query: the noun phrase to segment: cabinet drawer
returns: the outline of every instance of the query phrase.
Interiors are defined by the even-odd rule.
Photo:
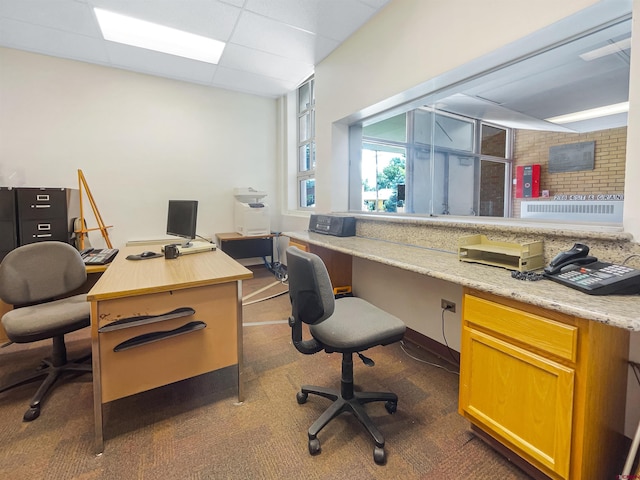
[[[464,311],[464,320],[468,323],[517,341],[523,344],[572,362],[576,361],[577,351],[578,327],[561,323],[530,313],[467,294],[465,298]]]
[[[21,220],[27,219],[31,220],[42,219],[63,218],[67,218],[67,197],[65,189],[57,189],[21,188],[17,190],[17,201],[18,215]]]
[[[65,217],[61,219],[47,220],[29,220],[20,222],[20,244],[23,245],[43,241],[56,241],[69,242],[69,228]]]

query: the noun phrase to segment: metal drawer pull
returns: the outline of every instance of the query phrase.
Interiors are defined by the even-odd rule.
[[[47,238],[52,237],[52,234],[39,234],[37,235],[33,235],[34,238]]]
[[[118,352],[152,343],[203,329],[206,327],[206,323],[199,321],[193,321],[173,330],[152,332],[134,337],[119,344],[113,348],[113,352]]]
[[[101,333],[127,328],[163,321],[188,316],[195,314],[195,310],[190,307],[181,307],[172,311],[158,315],[136,316],[116,320],[102,327],[97,330]]]
[[[36,196],[36,200],[39,201],[49,201],[50,197],[48,194],[39,194],[37,195]]]
[[[37,208],[35,209],[42,208],[49,208],[52,206],[48,204],[44,204],[46,205],[31,205],[31,208]]]
[[[37,228],[38,228],[39,231],[47,231],[51,230],[51,224],[38,224]]]

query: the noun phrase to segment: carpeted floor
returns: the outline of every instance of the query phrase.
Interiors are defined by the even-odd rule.
[[[72,479],[283,479],[294,478],[317,479],[530,479],[525,474],[470,433],[468,423],[457,412],[458,375],[423,362],[438,360],[414,347],[399,344],[371,349],[368,354],[377,364],[371,369],[356,360],[354,367],[356,385],[371,390],[391,390],[399,395],[398,412],[389,416],[382,403],[367,405],[367,410],[386,437],[387,465],[377,466],[372,459],[373,442],[352,415],[341,415],[319,434],[323,452],[314,457],[308,454],[306,430],[329,404],[328,400],[311,396],[305,405],[297,405],[295,395],[302,383],[339,386],[341,356],[322,353],[304,357],[291,345],[289,326],[281,321],[288,317],[288,295],[244,306],[245,403],[237,405],[235,373],[233,367],[115,401],[105,406],[105,453],[98,457],[93,454],[93,398],[90,374],[61,382],[44,404],[41,417],[30,423],[22,423],[22,415],[34,390],[34,384],[0,394],[0,479]],[[49,353],[49,344],[42,342],[32,347],[14,345],[0,350],[0,379],[12,371],[27,369]],[[275,281],[272,276],[256,268],[256,278],[244,282],[244,297]],[[69,336],[70,356],[89,350],[90,340],[87,330]],[[266,295],[277,293],[270,288]],[[263,297],[260,293],[249,300]]]

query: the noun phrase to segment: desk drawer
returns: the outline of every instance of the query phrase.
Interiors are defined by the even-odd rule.
[[[236,282],[101,301],[97,305],[97,323],[92,317],[92,332],[99,337],[101,393],[103,403],[239,363],[238,320],[238,308]],[[113,320],[142,315],[158,315],[182,307],[192,307],[196,314],[127,328],[98,333],[98,328],[107,325]],[[205,328],[121,351],[114,351],[115,347],[126,340],[153,332],[173,330],[195,320],[207,323]]]
[[[464,321],[470,324],[495,333],[523,344],[572,362],[576,362],[578,333],[577,327],[550,320],[541,316],[503,305],[467,294],[464,300]]]

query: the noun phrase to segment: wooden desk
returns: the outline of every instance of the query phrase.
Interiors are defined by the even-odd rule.
[[[140,246],[122,248],[115,260],[88,294],[91,307],[95,432],[96,453],[100,453],[104,450],[103,429],[103,405],[114,400],[233,365],[238,366],[238,400],[243,401],[242,350],[242,280],[251,278],[253,273],[219,250],[186,255],[170,261],[161,257],[137,261],[126,260],[126,256],[140,252]],[[155,332],[171,331],[193,321],[202,321],[207,325],[202,329],[119,351],[113,351],[116,346],[127,340]],[[135,317],[149,317],[160,316],[149,323],[130,323],[125,328],[109,330],[115,321]],[[184,307],[191,307],[196,313],[172,318],[163,314]]]
[[[276,234],[268,234],[256,236],[244,236],[237,233],[233,232],[231,233],[217,233],[216,236],[218,247],[223,251],[232,257],[238,259],[244,258],[265,257],[269,257],[273,260],[273,239]]]

